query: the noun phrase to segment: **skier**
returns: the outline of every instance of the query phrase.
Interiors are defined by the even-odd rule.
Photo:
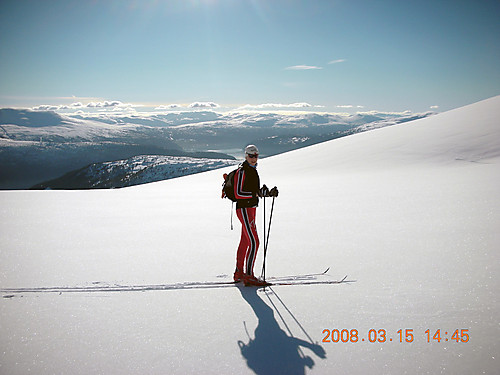
[[[256,225],[256,208],[258,204],[259,197],[266,196],[272,196],[269,194],[277,194],[276,187],[269,191],[265,184],[261,189],[259,176],[256,168],[259,154],[258,148],[254,145],[248,145],[245,149],[245,160],[235,176],[235,196],[237,200],[236,214],[242,225],[242,229],[241,236],[236,258],[236,269],[234,275],[234,282],[244,281],[245,285],[267,286],[265,281],[257,279],[254,275],[253,269],[259,245],[259,240]]]

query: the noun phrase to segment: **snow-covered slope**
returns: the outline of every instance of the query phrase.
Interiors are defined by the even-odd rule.
[[[0,301],[0,372],[11,374],[35,373],[110,374],[304,374],[436,374],[498,374],[500,304],[498,300],[500,197],[500,96],[432,117],[346,137],[262,160],[258,166],[262,182],[281,189],[274,208],[267,263],[267,275],[284,275],[322,271],[329,266],[332,280],[347,276],[352,283],[335,285],[283,286],[257,292],[255,288],[231,288],[137,292],[41,293],[8,293],[4,288],[159,284],[201,280],[226,280],[232,274],[239,230],[230,231],[230,203],[220,199],[221,174],[231,168],[118,190],[75,192],[0,192],[2,236],[0,258],[0,283],[3,297]],[[323,342],[328,330],[342,332],[349,342]],[[262,238],[262,205],[261,201],[257,224]],[[262,264],[261,250],[256,269]]]

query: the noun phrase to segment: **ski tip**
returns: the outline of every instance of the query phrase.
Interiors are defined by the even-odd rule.
[[[325,274],[330,270],[330,267],[329,267],[322,273]]]
[[[343,282],[346,280],[348,275],[346,275],[340,282],[342,283]]]

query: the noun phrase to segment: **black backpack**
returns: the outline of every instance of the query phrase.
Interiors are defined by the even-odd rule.
[[[224,182],[222,186],[222,197],[220,198],[227,198],[234,202],[238,201],[237,200],[234,193],[235,186],[236,182],[235,181],[235,177],[237,173],[242,167],[240,165],[240,167],[232,171],[228,174],[223,174]]]

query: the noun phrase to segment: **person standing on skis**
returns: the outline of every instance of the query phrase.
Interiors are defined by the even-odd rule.
[[[257,170],[257,164],[259,153],[258,148],[254,145],[248,145],[245,149],[245,160],[235,176],[235,197],[237,201],[236,214],[242,225],[241,237],[237,252],[236,261],[236,269],[234,275],[234,282],[244,281],[245,285],[265,285],[264,281],[257,279],[254,275],[253,269],[259,246],[259,239],[256,226],[256,210],[259,201],[259,197],[265,196],[269,196],[270,193],[265,184],[261,189],[259,176]],[[273,189],[277,196],[277,188]]]

